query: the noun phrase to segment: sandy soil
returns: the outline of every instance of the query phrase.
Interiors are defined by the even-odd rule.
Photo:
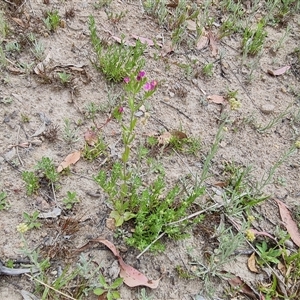
[[[119,37],[123,34],[132,41],[134,35],[158,41],[163,47],[148,46],[145,55],[147,77],[159,81],[159,87],[149,102],[147,108],[150,118],[145,126],[140,123],[136,132],[138,141],[143,141],[150,132],[161,132],[166,129],[183,131],[189,136],[200,137],[202,145],[196,156],[169,153],[159,158],[166,171],[169,185],[188,174],[199,175],[222,120],[227,116],[226,130],[218,151],[211,164],[211,176],[205,183],[212,196],[212,184],[224,181],[224,166],[228,163],[244,166],[253,165],[252,176],[253,182],[261,180],[263,176],[299,138],[300,121],[299,114],[299,74],[291,70],[280,76],[272,76],[267,72],[291,64],[294,58],[291,54],[300,41],[299,15],[290,20],[291,32],[277,52],[273,53],[272,49],[284,34],[285,28],[268,28],[267,41],[261,56],[246,58],[243,63],[239,40],[234,36],[216,40],[218,53],[214,56],[209,46],[199,50],[194,46],[184,44],[171,52],[166,50],[171,40],[170,32],[145,13],[139,1],[112,1],[109,9],[115,13],[126,11],[125,15],[117,24],[110,21],[103,9],[95,9],[93,1],[51,1],[49,5],[42,1],[26,1],[19,13],[2,0],[0,8],[4,11],[11,33],[1,42],[5,45],[33,31],[46,49],[41,60],[36,60],[25,40],[21,53],[12,52],[6,67],[2,67],[0,93],[0,191],[6,191],[10,209],[0,211],[0,258],[3,262],[25,258],[20,252],[22,246],[16,226],[23,221],[23,212],[50,211],[55,204],[42,193],[31,196],[27,195],[21,171],[32,170],[41,157],[50,157],[57,167],[69,153],[83,149],[85,132],[95,124],[87,116],[85,107],[92,102],[104,108],[96,114],[96,122],[99,126],[108,120],[110,105],[110,93],[117,94],[122,91],[122,84],[111,86],[90,62],[95,56],[90,41],[87,18],[92,14],[95,18],[99,34],[114,44],[113,36]],[[48,240],[55,238],[60,221],[70,216],[80,220],[78,231],[68,240],[60,240],[60,247],[66,251],[83,246],[90,239],[104,236],[120,247],[124,261],[132,265],[152,279],[163,277],[157,289],[146,292],[155,299],[201,299],[203,283],[200,279],[183,279],[178,276],[176,266],[191,269],[188,251],[192,249],[195,256],[203,259],[203,254],[213,242],[214,228],[220,226],[220,218],[213,219],[197,227],[188,239],[180,241],[165,240],[166,252],[157,254],[146,252],[139,260],[135,260],[140,251],[128,247],[106,225],[106,220],[110,212],[110,208],[102,191],[92,178],[103,166],[103,157],[91,162],[81,159],[71,169],[71,175],[61,177],[56,195],[59,206],[68,191],[76,191],[80,202],[70,211],[64,211],[59,218],[42,220],[42,229],[26,232],[29,249],[44,248]],[[299,207],[299,154],[297,149],[275,172],[272,182],[264,188],[264,193],[272,196],[257,208],[258,226],[261,231],[274,232],[275,226],[281,224],[278,208],[272,199],[282,199],[295,213]],[[12,277],[0,276],[0,299],[23,299],[19,292],[22,288],[34,293],[34,284],[25,276]],[[247,269],[247,255],[233,257],[232,262],[223,268],[236,275],[256,289],[258,282],[268,282],[268,274],[262,271],[256,275]],[[115,258],[105,247],[98,246],[82,253],[100,265],[106,277],[114,279]],[[103,134],[112,154],[120,154],[122,150],[120,125],[113,120],[103,127]],[[43,11],[57,9],[63,18],[63,24],[53,33],[48,32],[43,23]],[[210,95],[226,95],[228,90],[235,90],[242,107],[233,111],[228,103],[218,104],[208,100]],[[214,278],[216,295],[222,299],[251,299],[246,296],[230,294],[228,282]],[[51,83],[47,83],[33,70],[46,56],[50,59],[46,67],[51,71]],[[80,256],[71,258],[57,256],[51,263],[50,274],[70,263],[75,265]],[[78,137],[77,143],[69,144],[63,139],[65,119],[69,119]],[[137,299],[142,288],[130,288],[123,285],[120,290],[122,299]],[[61,70],[70,71],[73,66],[72,83],[67,86],[62,85],[55,74]],[[58,139],[52,142],[45,138],[44,131],[51,125],[59,126]],[[285,110],[289,111],[275,125],[261,133],[254,126],[266,125]],[[205,63],[214,62],[213,76],[207,77],[198,74]],[[212,201],[207,194],[197,202],[204,207]],[[191,64],[195,60],[195,68],[188,74],[182,66]],[[65,11],[74,8],[74,17],[65,18]],[[33,65],[28,70],[17,67],[20,62]],[[190,37],[196,36],[194,30],[187,30]],[[212,26],[212,31],[217,37],[218,27]],[[97,192],[101,193],[98,199],[90,195]],[[91,293],[86,299],[97,299]],[[29,118],[29,122],[24,122],[25,116]]]

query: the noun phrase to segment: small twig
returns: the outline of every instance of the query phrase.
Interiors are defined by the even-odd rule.
[[[152,245],[161,238],[165,235],[165,232],[162,233],[153,241],[135,258],[138,259],[152,246]]]
[[[47,198],[48,199],[54,202],[56,201],[52,198],[52,197],[45,193],[41,191],[41,194]]]
[[[53,193],[54,201],[57,205],[57,201],[55,191],[53,182],[51,182],[52,191]]]
[[[12,5],[12,6],[16,7],[16,4],[13,3],[7,0],[2,0],[8,4]]]
[[[89,180],[94,181],[93,178],[89,177],[79,174],[78,174],[75,172],[71,171],[70,173],[77,176],[81,178],[84,178]]]
[[[220,204],[217,203],[205,209],[194,213],[188,216],[177,221],[172,222],[165,224],[165,226],[174,225],[182,222],[186,220],[190,219],[199,215],[213,208],[219,208],[223,206],[224,205]]]
[[[20,12],[22,7],[25,5],[27,0],[23,0],[25,1],[19,6],[17,10]],[[29,0],[29,4],[33,14],[34,16],[35,14],[32,8],[31,2]]]
[[[155,117],[151,115],[151,119],[152,118],[161,125],[169,132],[169,128],[165,125],[164,124],[164,123]]]
[[[193,122],[193,119],[186,114],[176,107],[168,103],[161,100],[160,102],[174,109],[179,113],[186,117],[186,118],[192,122]]]
[[[60,294],[69,299],[76,300],[76,299],[56,289],[51,286],[50,286],[47,284],[32,276],[28,274],[24,274],[27,276],[31,279],[32,279],[43,285],[48,288],[58,293],[59,294]]]
[[[17,139],[16,146],[17,144],[16,148],[16,152],[19,160],[23,168],[24,166],[24,164],[19,154],[18,147],[19,141],[19,137],[21,126],[18,127]]]

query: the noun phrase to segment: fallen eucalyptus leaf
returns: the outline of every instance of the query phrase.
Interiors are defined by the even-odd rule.
[[[57,171],[58,172],[60,173],[62,170],[68,167],[72,164],[75,164],[80,158],[81,153],[79,150],[68,155],[60,165],[58,166]]]
[[[300,247],[300,235],[297,224],[292,218],[291,214],[287,207],[282,201],[275,199],[276,203],[277,202],[279,209],[281,218],[284,224],[294,243],[299,247]]]

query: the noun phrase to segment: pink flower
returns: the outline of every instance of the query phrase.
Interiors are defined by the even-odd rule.
[[[123,79],[126,84],[128,84],[130,80],[130,78],[128,77],[126,77]]]
[[[146,71],[141,70],[138,74],[136,79],[139,81],[144,77],[146,73],[144,72]]]
[[[157,81],[156,80],[152,80],[154,81],[148,82],[144,85],[144,90],[149,91],[150,91],[154,90],[157,85]]]
[[[118,109],[118,113],[120,113],[120,114],[124,112],[124,107],[120,106]]]

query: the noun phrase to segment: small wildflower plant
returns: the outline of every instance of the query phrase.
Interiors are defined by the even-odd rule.
[[[204,193],[204,188],[196,187],[183,196],[184,190],[177,185],[167,189],[163,172],[162,171],[152,183],[145,186],[137,169],[129,168],[129,163],[132,145],[136,134],[137,119],[135,114],[145,102],[149,98],[154,94],[158,86],[158,81],[148,79],[144,70],[140,70],[124,78],[123,83],[127,104],[125,107],[121,106],[116,107],[112,115],[120,122],[122,130],[122,138],[124,150],[119,161],[115,162],[109,175],[102,169],[94,179],[102,188],[107,193],[109,201],[114,205],[109,217],[114,218],[116,226],[120,226],[125,222],[132,219],[135,227],[133,235],[126,239],[127,244],[143,250],[159,236],[163,231],[168,236],[174,238],[185,237],[183,229],[188,224],[183,222],[180,226],[171,224],[185,217],[188,208],[192,205],[196,198]],[[151,250],[157,251],[165,249],[159,240],[151,246]]]
[[[121,123],[122,131],[122,139],[124,147],[121,160],[121,165],[118,161],[114,166],[112,172],[112,176],[110,184],[107,184],[106,175],[102,170],[95,179],[110,195],[110,201],[115,205],[115,210],[112,211],[110,216],[115,219],[117,226],[121,226],[125,220],[127,221],[135,216],[133,213],[127,210],[130,206],[126,200],[127,194],[129,189],[128,185],[132,178],[131,173],[127,169],[127,165],[130,155],[130,146],[135,137],[135,129],[137,122],[135,114],[148,98],[152,96],[156,90],[157,84],[157,80],[148,81],[144,70],[133,73],[131,76],[125,77],[123,81],[125,93],[129,110],[129,123],[127,124],[121,120],[125,110],[123,106],[116,107],[113,111],[113,117]],[[117,183],[118,177],[123,182],[118,193],[112,191]]]

